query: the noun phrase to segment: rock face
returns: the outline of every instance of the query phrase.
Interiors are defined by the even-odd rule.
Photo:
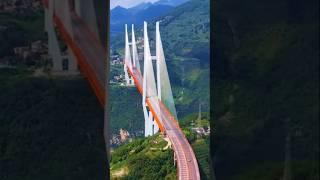
[[[120,129],[120,141],[123,142],[127,141],[130,135],[128,131],[124,129]]]

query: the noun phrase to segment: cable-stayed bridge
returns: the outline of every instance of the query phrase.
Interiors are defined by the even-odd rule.
[[[106,66],[105,62],[107,58],[106,51],[107,40],[106,36],[106,1],[94,0],[42,0],[45,7],[45,28],[48,34],[48,49],[53,61],[53,69],[57,71],[79,70],[87,79],[95,93],[100,103],[104,107],[106,100]],[[157,40],[156,56],[151,56],[147,31],[147,25],[145,22],[144,31],[144,53],[143,76],[141,72],[133,28],[132,31],[132,39],[130,44],[127,31],[126,32],[126,43],[125,70],[127,83],[136,86],[143,97],[143,109],[145,117],[145,136],[156,134],[159,130],[169,138],[172,144],[178,169],[178,176],[180,180],[195,179],[200,179],[199,168],[195,156],[191,147],[181,130],[177,122],[177,118],[169,79],[160,37],[159,22],[157,25],[156,42]],[[157,66],[157,82],[155,79],[153,65],[155,59]],[[66,45],[65,49],[60,46],[61,39]],[[108,143],[108,136],[105,130],[105,139]],[[105,129],[107,124],[105,120]]]
[[[127,25],[125,25],[125,48],[124,67],[126,83],[129,85],[135,85],[140,93],[142,94],[142,101],[145,120],[145,136],[149,136],[155,134],[160,130],[164,135],[168,137],[172,144],[175,158],[177,164],[178,176],[179,180],[196,180],[200,179],[199,167],[194,153],[190,145],[179,126],[175,107],[169,78],[162,45],[159,26],[159,22],[156,23],[156,53],[153,57],[151,54],[147,27],[147,23],[144,21],[144,55],[143,72],[141,72],[136,42],[135,39],[134,27],[132,24],[131,43],[129,40]],[[154,65],[153,61],[155,61],[156,67],[156,74],[154,71]]]

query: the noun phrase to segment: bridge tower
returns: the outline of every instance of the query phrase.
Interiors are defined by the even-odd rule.
[[[139,60],[135,37],[134,26],[135,25],[132,25],[131,40],[131,42],[129,42],[128,30],[127,29],[127,23],[125,26],[125,49],[124,68],[126,84],[128,86],[134,86],[134,80],[133,78],[128,71],[130,69],[135,69],[139,71],[141,73]]]
[[[73,54],[69,47],[66,46],[64,47],[61,46],[61,42],[58,37],[58,33],[55,28],[54,20],[53,19],[56,14],[55,8],[59,8],[61,13],[58,14],[66,21],[68,25],[66,27],[70,33],[72,32],[71,21],[70,19],[71,15],[69,10],[71,5],[65,0],[48,0],[47,2],[48,8],[45,8],[45,29],[48,35],[48,53],[52,60],[52,67],[51,72],[56,75],[73,74],[78,74],[78,70],[76,61]]]
[[[148,35],[147,24],[148,23],[144,22],[144,62],[143,85],[143,103],[145,119],[145,136],[153,135],[159,131],[159,128],[154,120],[150,111],[145,104],[146,100],[147,99],[151,100],[156,98],[160,100],[156,107],[154,107],[154,111],[160,111],[160,103],[163,103],[168,109],[173,116],[174,119],[177,119],[177,116],[173,98],[168,72],[163,49],[162,44],[160,33],[159,22],[156,22],[156,52],[155,57],[151,55]],[[156,67],[156,81],[154,75],[154,66],[153,61],[155,61]],[[161,122],[161,117],[159,117],[159,118]]]
[[[156,123],[152,113],[146,103],[147,99],[153,99],[157,97],[158,97],[158,95],[154,73],[153,64],[153,60],[157,60],[156,57],[151,55],[149,42],[147,26],[147,22],[144,22],[144,55],[143,84],[143,97],[142,101],[143,109],[145,120],[145,136],[148,136],[153,135],[159,131],[159,127]],[[157,102],[157,106],[153,108],[157,111],[160,109],[158,104]]]
[[[173,99],[171,86],[170,83],[160,35],[159,22],[156,23],[156,52],[154,57],[151,54],[146,22],[144,22],[144,54],[143,75],[141,74],[140,69],[137,68],[137,64],[128,58],[124,60],[128,64],[127,69],[129,75],[134,79],[134,83],[137,87],[138,91],[142,94],[143,100],[142,98],[143,109],[145,120],[145,136],[149,136],[154,134],[160,130],[165,134],[169,141],[173,144],[174,156],[175,161],[177,165],[178,180],[191,179],[198,180],[200,177],[199,169],[195,155],[191,147],[179,126],[179,125],[176,121],[177,117]],[[132,55],[137,51],[133,48]],[[156,75],[154,71],[154,66],[156,66]],[[127,51],[128,53],[128,42],[126,46]]]
[[[124,68],[126,84],[128,86],[134,86],[134,82],[133,78],[129,75],[128,69],[132,69],[134,67],[135,63],[133,60],[135,57],[135,55],[133,49],[134,48],[133,44],[135,44],[134,39],[134,29],[132,29],[132,39],[130,44],[129,39],[127,25],[126,23],[125,28],[125,51],[124,64]],[[130,49],[130,45],[131,45],[132,51],[132,53]]]
[[[144,21],[144,53],[143,76],[142,91],[143,97],[142,102],[145,121],[145,136],[149,136],[159,132],[159,128],[153,116],[152,111],[159,114],[160,110],[160,102],[167,107],[167,108],[173,116],[174,119],[177,119],[177,116],[175,107],[166,63],[160,35],[159,22],[156,23],[156,53],[153,57],[151,54],[147,27],[147,23]],[[129,72],[135,70],[142,75],[139,62],[134,30],[134,26],[132,24],[132,38],[130,43],[127,29],[127,25],[125,25],[125,50],[124,67],[125,77],[127,85],[134,85],[134,81]],[[155,100],[156,101],[160,100],[152,110],[148,107],[147,102],[148,100],[151,101]],[[155,79],[154,63],[156,67],[156,77]]]

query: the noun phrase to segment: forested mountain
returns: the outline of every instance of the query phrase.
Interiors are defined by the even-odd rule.
[[[232,180],[242,180],[255,179],[263,180],[278,179],[293,180],[308,179],[319,179],[319,68],[319,24],[318,1],[278,1],[274,0],[264,1],[244,1],[226,0],[212,5],[214,15],[213,40],[213,96],[212,100],[213,112],[213,120],[211,125],[214,129],[211,138],[211,149],[214,153],[213,162],[217,179]]]
[[[153,3],[149,2],[143,2],[133,7],[129,8],[125,8],[120,6],[116,6],[115,8],[111,9],[110,16],[110,23],[111,37],[115,36],[124,32],[124,24],[135,24],[137,28],[138,27],[142,25],[144,20],[145,21],[150,21],[162,16],[166,14],[176,7],[190,0],[160,0]]]
[[[110,15],[110,26],[111,36],[115,36],[115,35],[124,33],[124,24],[128,24],[130,28],[131,24],[134,24],[137,26],[143,25],[143,21],[148,21],[160,16],[164,15],[172,9],[173,9],[173,6],[169,5],[162,4],[143,3],[131,8],[124,8],[120,6],[118,6],[111,10]]]
[[[174,96],[176,105],[177,105],[178,117],[182,117],[198,110],[199,103],[201,103],[203,107],[203,111],[209,111],[209,71],[210,73],[209,64],[210,45],[209,43],[210,21],[209,14],[210,10],[208,5],[210,4],[210,0],[192,0],[178,7],[173,11],[164,17],[157,19],[161,21],[160,26],[161,35],[170,79],[173,87]],[[149,25],[149,30],[154,32],[155,24],[153,23]],[[154,36],[154,34],[150,33],[150,37]]]
[[[166,142],[161,135],[158,134],[153,136],[145,138],[133,140],[132,142],[125,144],[114,150],[110,163],[111,179],[177,179],[176,173],[176,167],[174,166],[173,151],[169,148],[167,140]]]
[[[107,160],[103,135],[103,121],[104,115],[103,111],[87,82],[82,77],[72,78],[56,78],[34,77],[31,71],[28,71],[23,68],[0,68],[0,135],[0,180],[17,180],[22,178],[28,180],[39,180],[46,179],[50,180],[59,179],[102,179],[106,177]]]

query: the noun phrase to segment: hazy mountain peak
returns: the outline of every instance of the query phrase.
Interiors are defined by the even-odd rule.
[[[141,3],[134,7],[130,8],[127,9],[120,6],[118,6],[111,10],[110,17],[110,24],[111,24],[110,28],[112,32],[123,32],[124,23],[125,24],[133,24],[140,25],[145,21],[149,21],[162,16],[174,8],[174,7],[170,5],[161,4],[154,4],[150,2],[143,2],[145,3]]]
[[[127,10],[127,9],[119,5],[115,7],[111,10],[113,11],[126,10]]]
[[[150,7],[151,5],[152,7],[152,3],[150,2],[145,2],[141,3],[131,8],[128,9],[135,11],[139,11],[144,10]]]
[[[160,0],[154,3],[155,4],[167,5],[172,6],[178,6],[190,0]]]

